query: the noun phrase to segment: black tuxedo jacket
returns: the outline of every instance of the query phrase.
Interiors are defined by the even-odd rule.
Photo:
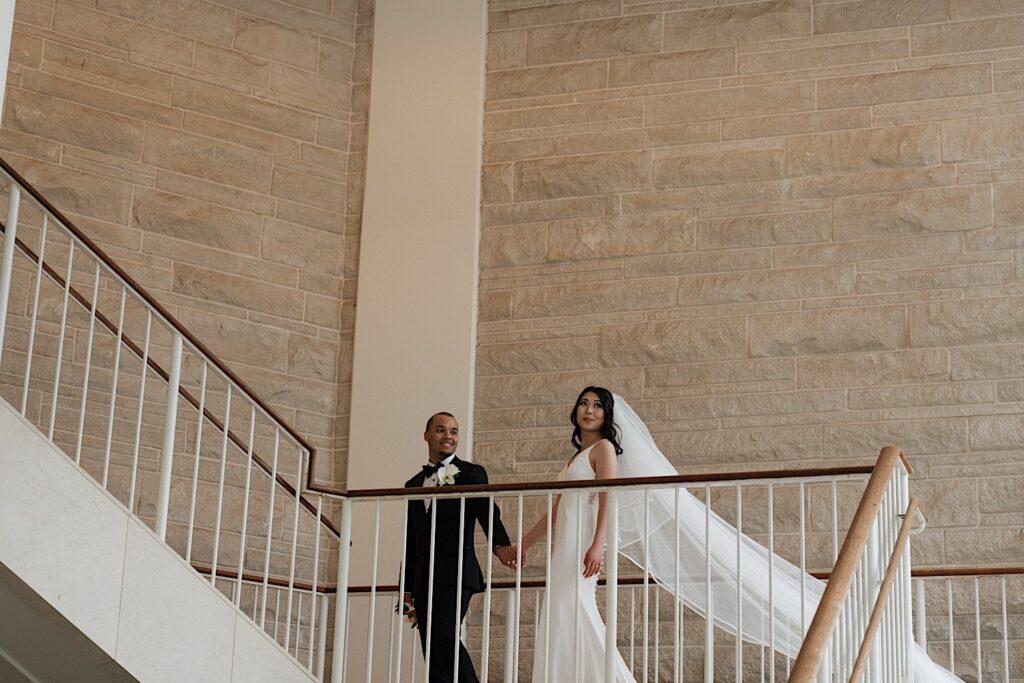
[[[417,500],[409,501],[407,519],[407,539],[404,567],[405,592],[415,594],[426,594],[430,578],[429,563],[431,541],[431,516],[436,514],[436,544],[432,579],[436,586],[456,586],[458,578],[459,527],[460,523],[460,501],[455,498],[434,500],[428,513],[424,501]],[[499,508],[495,503],[493,515],[494,529],[488,529],[488,497],[466,499],[464,528],[462,536],[463,552],[462,586],[465,592],[480,592],[483,587],[483,577],[473,543],[476,523],[479,523],[488,539],[491,550],[499,546],[510,545],[509,537],[501,521]],[[456,485],[488,484],[486,470],[481,466],[455,457],[452,462],[460,471],[455,480]],[[422,470],[405,483],[405,487],[421,487],[427,476]]]

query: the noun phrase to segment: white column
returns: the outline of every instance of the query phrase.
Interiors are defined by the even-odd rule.
[[[13,30],[15,0],[0,0],[0,117],[2,117],[6,86]]]
[[[461,426],[460,457],[471,457],[478,262],[480,182],[486,17],[486,0],[377,0],[375,10],[365,194],[360,249],[348,470],[349,488],[402,484],[397,478],[408,470],[409,477],[424,457],[423,422],[433,412],[445,410],[455,414]]]
[[[426,418],[438,410],[454,413],[462,429],[458,456],[471,460],[478,262],[480,186],[487,0],[377,0],[374,10],[371,91],[354,346],[347,479],[348,488],[397,487],[414,474],[427,456],[422,436]],[[370,531],[358,524],[353,528],[352,584],[370,584],[369,564]],[[365,599],[352,602],[350,651],[364,653],[368,618]],[[378,583],[395,582],[401,546],[396,540],[380,544]],[[402,539],[401,505],[388,504],[382,509],[381,538]],[[386,648],[375,648],[374,670],[386,671]],[[378,614],[376,637],[386,643],[388,619]],[[348,676],[361,681],[364,664],[354,658]],[[367,504],[355,503],[354,514],[373,514]]]

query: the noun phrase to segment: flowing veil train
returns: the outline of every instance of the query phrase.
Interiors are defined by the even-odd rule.
[[[715,625],[732,634],[740,633],[745,641],[772,647],[789,657],[796,657],[803,639],[803,629],[809,626],[823,594],[825,584],[741,533],[713,511],[709,515],[704,503],[687,491],[679,488],[677,517],[677,489],[654,489],[647,492],[648,517],[645,534],[644,492],[632,489],[619,489],[619,552],[640,568],[646,568],[659,584],[679,599],[696,612],[707,617],[707,593],[710,584],[711,612]],[[619,459],[618,476],[624,478],[678,475],[676,470],[660,451],[645,424],[623,398],[615,394],[615,421],[620,430],[623,454]],[[917,683],[956,682],[961,680],[933,662],[916,643],[912,651],[914,679]],[[677,574],[676,546],[678,537],[679,561]],[[741,614],[742,623],[737,624],[737,614]]]

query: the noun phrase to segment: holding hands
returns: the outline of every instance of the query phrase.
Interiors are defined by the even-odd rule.
[[[507,545],[505,546],[500,546],[494,549],[495,554],[501,563],[510,569],[515,569],[520,560],[520,553],[515,545]],[[525,553],[522,557],[525,558]]]

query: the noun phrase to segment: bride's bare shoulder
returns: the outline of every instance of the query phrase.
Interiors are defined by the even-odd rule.
[[[606,458],[615,456],[614,447],[610,441],[606,439],[602,439],[594,444],[589,453],[592,464]]]

